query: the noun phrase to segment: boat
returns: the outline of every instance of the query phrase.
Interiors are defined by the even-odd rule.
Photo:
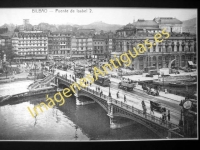
[[[182,76],[175,76],[161,77],[158,79],[153,80],[154,85],[155,84],[162,85],[169,85],[169,84],[173,85],[173,84],[181,82],[181,81],[186,82],[192,82],[196,81],[196,78],[193,76],[189,75],[186,75]]]
[[[198,83],[196,82],[175,82],[173,83],[169,83],[170,86],[178,87],[176,86],[180,87],[181,85],[181,87],[188,86],[194,86]]]

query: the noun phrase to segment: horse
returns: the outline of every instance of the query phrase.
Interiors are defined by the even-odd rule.
[[[146,84],[142,84],[142,87],[143,91],[149,91],[149,89]]]

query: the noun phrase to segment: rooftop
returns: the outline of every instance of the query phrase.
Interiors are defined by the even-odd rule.
[[[154,22],[155,21],[160,24],[181,24],[183,23],[179,20],[175,18],[167,17],[162,17],[158,18],[154,18]]]
[[[159,25],[155,22],[157,21],[152,20],[148,20],[138,19],[138,21],[133,23],[134,26],[137,27],[150,27],[159,28]]]

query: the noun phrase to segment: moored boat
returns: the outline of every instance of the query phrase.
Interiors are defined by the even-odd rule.
[[[180,87],[181,85],[181,87],[188,86],[194,86],[198,83],[196,82],[180,82],[174,83],[176,82],[172,83],[169,83],[170,86],[173,86],[178,87],[176,86]]]
[[[181,81],[186,82],[193,82],[197,79],[195,77],[188,75],[184,75],[186,76],[173,76],[163,77],[162,79],[162,77],[158,79],[153,80],[154,85],[155,84],[162,85],[167,85],[171,84],[172,85],[176,83],[183,82]]]

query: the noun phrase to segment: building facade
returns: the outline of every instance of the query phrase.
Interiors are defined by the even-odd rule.
[[[48,43],[49,55],[51,59],[56,59],[54,60],[58,59],[56,60],[65,59],[71,57],[70,50],[71,52],[71,33],[65,32],[51,32],[48,36]]]
[[[147,51],[132,59],[132,65],[129,66],[133,68],[136,70],[142,70],[147,67],[151,66],[155,66],[158,69],[168,67],[170,61],[175,60],[174,64],[171,64],[177,67],[184,67],[188,65],[187,62],[192,60],[195,64],[196,62],[196,39],[195,35],[186,35],[188,36],[181,34],[171,34],[169,38],[161,43],[154,45]],[[116,40],[116,52],[120,52],[118,55],[122,54],[123,52],[127,52],[127,50],[133,50],[133,47],[137,47],[137,44],[143,44],[146,39],[150,39],[148,40],[153,43],[154,41],[154,34],[144,34],[141,36],[132,36],[127,38],[123,38],[119,37]]]
[[[170,62],[175,59],[174,63],[172,63],[172,66],[179,67],[184,67],[188,66],[188,61],[192,61],[196,64],[197,55],[196,57],[197,52],[196,47],[196,35],[186,34],[182,34],[182,22],[174,18],[156,18],[153,20],[146,20],[140,19],[132,24],[129,24],[122,28],[116,31],[117,37],[114,39],[116,40],[115,44],[116,48],[112,54],[112,58],[115,54],[119,57],[122,53],[127,52],[127,50],[133,50],[133,47],[137,47],[137,44],[144,44],[145,39],[149,39],[150,42],[154,43],[154,35],[159,32],[164,28],[169,32],[170,36],[167,40],[163,40],[163,42],[152,46],[149,50],[133,59],[132,58],[132,63],[130,67],[137,70],[142,70],[147,67],[151,66],[155,66],[157,69],[165,67],[169,67]]]
[[[87,35],[81,34],[77,35],[72,36],[71,43],[71,58],[74,59],[79,58],[83,58],[88,59],[86,58],[91,58],[92,54],[93,45],[92,40],[93,42],[92,36],[91,34]]]
[[[0,66],[2,66],[2,62],[4,61],[8,61],[9,62],[13,59],[12,50],[12,42],[11,38],[12,38],[14,32],[8,31],[6,32],[5,32],[2,34],[0,34]]]
[[[12,41],[13,51],[19,56],[14,59],[21,60],[47,60],[48,58],[48,32],[38,31],[23,31],[19,32],[15,32],[12,38]]]

